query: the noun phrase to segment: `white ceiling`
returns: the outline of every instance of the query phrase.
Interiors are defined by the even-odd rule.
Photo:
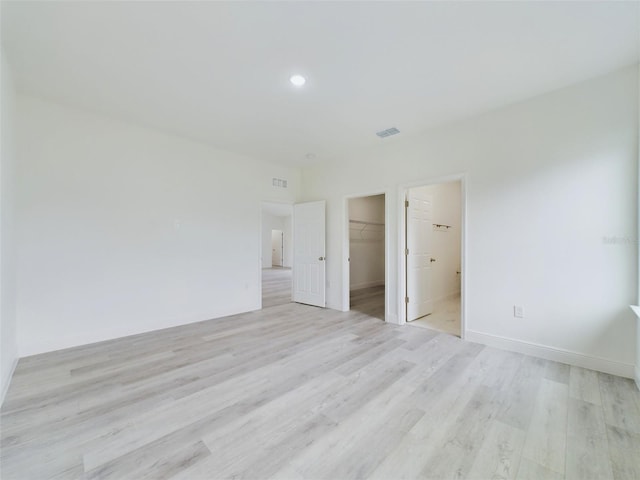
[[[512,2],[156,2],[2,2],[2,43],[13,69],[18,90],[198,139],[221,148],[280,163],[300,165],[327,160],[382,142],[391,142],[439,124],[485,111],[639,62],[639,2]],[[287,80],[294,71],[306,75],[309,83],[302,89],[293,88]],[[374,132],[394,125],[402,134],[382,140]],[[306,159],[307,153],[315,154],[315,160]]]

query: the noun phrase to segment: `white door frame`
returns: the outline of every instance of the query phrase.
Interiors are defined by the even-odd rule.
[[[349,260],[350,252],[349,211],[349,200],[351,199],[379,195],[385,195],[385,269],[385,313],[384,311],[385,322],[391,318],[392,307],[390,302],[391,270],[389,262],[392,257],[390,241],[390,224],[389,219],[392,208],[391,193],[389,190],[377,190],[375,191],[348,195],[343,197],[343,245],[342,250],[343,254],[342,265],[342,311],[350,311],[350,264]]]
[[[432,178],[425,180],[402,184],[398,188],[397,212],[398,224],[398,233],[397,256],[398,260],[397,295],[398,302],[397,309],[398,320],[400,325],[406,324],[406,310],[404,301],[406,289],[406,272],[405,253],[406,231],[405,208],[405,200],[409,189],[417,187],[460,181],[461,185],[461,300],[461,338],[464,339],[466,335],[466,271],[467,248],[466,235],[467,213],[466,174],[455,174],[446,176]]]

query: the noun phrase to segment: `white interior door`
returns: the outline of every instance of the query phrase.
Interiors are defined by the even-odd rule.
[[[431,196],[419,188],[409,189],[408,200],[406,207],[406,277],[407,299],[406,320],[411,321],[429,314],[434,310],[431,295],[432,270],[431,265],[435,260],[431,255],[432,213],[432,203]]]
[[[294,204],[293,232],[294,236],[293,240],[294,248],[293,277],[293,301],[325,308],[325,201]]]

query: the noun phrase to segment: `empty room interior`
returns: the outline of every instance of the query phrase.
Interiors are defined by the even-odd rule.
[[[398,479],[640,479],[639,173],[640,101],[640,2],[134,2],[1,1],[1,47],[0,268],[0,478],[5,479]]]

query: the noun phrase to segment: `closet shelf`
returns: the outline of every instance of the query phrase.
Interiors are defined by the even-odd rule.
[[[357,231],[359,230],[359,233],[361,237],[366,230],[368,234],[384,234],[384,230],[379,227],[384,227],[385,225],[384,223],[363,221],[357,220],[349,220],[350,230]],[[370,226],[375,227],[379,228],[374,228],[367,230]],[[352,224],[355,227],[351,227]]]
[[[376,226],[382,226],[386,225],[384,223],[370,222],[363,221],[357,220],[349,220],[349,223],[357,224],[367,226],[371,225]]]

